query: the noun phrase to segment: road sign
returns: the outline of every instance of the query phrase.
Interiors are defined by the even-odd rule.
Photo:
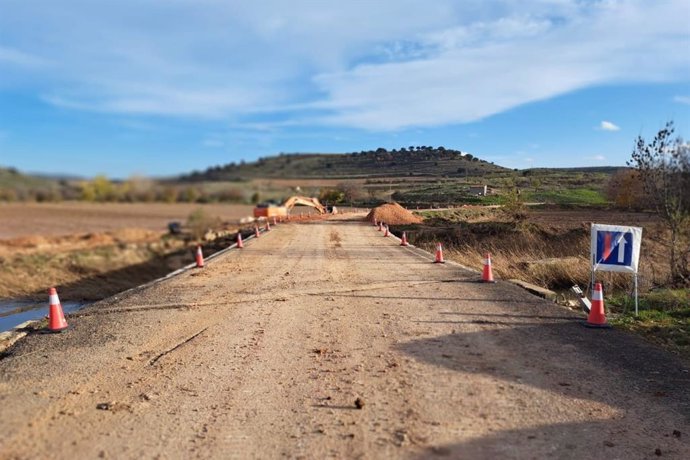
[[[591,258],[593,271],[605,271],[637,273],[641,241],[642,228],[612,225],[592,224],[591,231]]]

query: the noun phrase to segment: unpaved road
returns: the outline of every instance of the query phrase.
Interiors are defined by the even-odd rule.
[[[476,275],[449,264],[440,266],[358,221],[326,221],[283,225],[259,239],[210,261],[204,269],[194,270],[154,286],[99,303],[70,318],[71,329],[61,334],[33,334],[16,344],[0,361],[0,458],[518,458],[690,458],[690,374],[686,363],[623,332],[586,329],[574,314],[507,284],[487,285],[476,283]],[[365,404],[360,410],[354,407],[358,396]]]

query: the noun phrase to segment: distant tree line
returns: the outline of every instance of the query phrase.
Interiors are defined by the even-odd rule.
[[[199,185],[159,182],[140,176],[135,176],[123,181],[111,180],[102,174],[90,180],[74,181],[45,181],[39,185],[33,184],[0,185],[0,201],[10,202],[19,201],[50,202],[57,202],[69,200],[80,200],[90,202],[123,202],[210,203],[220,202],[231,203],[244,203],[248,201],[245,191],[239,188],[227,187],[211,190]]]

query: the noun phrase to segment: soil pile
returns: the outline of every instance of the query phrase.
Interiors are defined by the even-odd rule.
[[[371,210],[366,219],[372,222],[377,221],[392,225],[415,224],[424,221],[421,217],[415,215],[398,204],[396,203],[386,203]]]

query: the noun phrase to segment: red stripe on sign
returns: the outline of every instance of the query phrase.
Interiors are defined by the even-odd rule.
[[[612,239],[611,233],[607,232],[604,235],[603,259],[606,260],[608,259],[612,251],[611,239]]]

